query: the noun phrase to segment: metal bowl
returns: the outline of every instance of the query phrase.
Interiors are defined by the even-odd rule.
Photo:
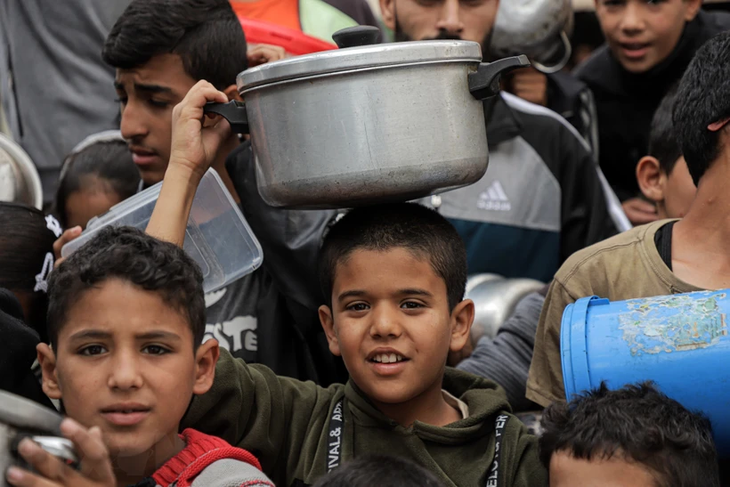
[[[475,344],[483,335],[493,339],[502,325],[513,313],[518,303],[526,296],[531,293],[540,290],[544,285],[541,281],[530,279],[509,279],[493,274],[479,274],[470,277],[467,282],[466,298],[472,299],[475,304],[475,317],[471,332],[472,338]]]
[[[19,396],[0,390],[0,475],[0,486],[9,487],[4,478],[4,472],[12,465],[28,468],[17,453],[17,446],[21,439],[29,437],[47,451],[70,465],[75,466],[79,460],[70,441],[61,437],[60,429],[61,417],[58,413]]]
[[[0,201],[21,203],[41,209],[43,204],[43,194],[40,177],[29,155],[16,143],[6,136],[0,133]]]
[[[495,56],[505,56],[514,53],[526,54],[535,68],[544,73],[553,73],[562,69],[570,59],[572,52],[569,36],[573,27],[573,13],[571,0],[511,0],[500,2],[498,13],[493,30],[490,48]]]

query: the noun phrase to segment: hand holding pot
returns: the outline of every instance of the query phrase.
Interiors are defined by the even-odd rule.
[[[108,451],[102,440],[101,432],[98,427],[87,429],[70,419],[66,419],[61,425],[61,430],[65,437],[73,442],[77,453],[81,459],[81,467],[79,471],[73,469],[29,439],[24,439],[19,446],[20,454],[38,473],[31,473],[12,466],[7,473],[7,480],[11,485],[21,487],[59,487],[63,486],[84,487],[113,487],[117,485]]]
[[[172,120],[172,134],[171,153],[168,170],[173,167],[188,169],[200,179],[213,162],[222,143],[230,134],[230,128],[228,122],[218,115],[211,113],[204,113],[203,108],[208,102],[215,102],[224,103],[228,101],[227,96],[205,80],[201,80],[193,86],[182,101],[173,109]]]
[[[171,155],[169,163],[156,205],[146,229],[147,233],[159,239],[183,246],[187,224],[198,184],[215,159],[221,145],[230,134],[231,129],[228,122],[219,115],[212,113],[204,113],[203,107],[210,102],[226,102],[228,97],[206,81],[201,80],[190,90],[182,101],[174,108],[172,118],[172,132]]]
[[[547,76],[534,68],[528,68],[516,71],[507,75],[507,90],[518,97],[533,103],[543,106],[547,106]]]

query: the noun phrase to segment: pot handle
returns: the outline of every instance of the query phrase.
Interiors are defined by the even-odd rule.
[[[336,32],[332,36],[332,38],[339,48],[343,48],[363,46],[377,44],[380,36],[380,31],[377,27],[371,26],[355,26],[348,28],[342,29]]]
[[[522,55],[502,59],[489,63],[481,63],[476,71],[468,75],[469,90],[476,99],[483,100],[496,95],[500,90],[500,79],[502,74],[512,70],[530,66],[527,56]]]
[[[562,59],[553,65],[545,65],[533,59],[532,63],[537,70],[545,74],[550,74],[555,73],[563,69],[570,60],[572,55],[572,46],[569,38],[564,30],[560,32],[560,36],[563,46],[563,51],[564,53]]]
[[[232,131],[239,134],[249,134],[249,126],[245,104],[236,100],[233,100],[226,103],[221,103],[209,102],[204,107],[204,113],[214,113],[223,116],[230,124]]]

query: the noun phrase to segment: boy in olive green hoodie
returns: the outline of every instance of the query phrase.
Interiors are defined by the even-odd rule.
[[[474,303],[463,299],[466,277],[466,257],[464,245],[453,227],[437,213],[412,203],[353,210],[329,230],[320,255],[321,281],[329,302],[318,310],[332,353],[341,355],[352,379],[345,385],[325,387],[277,376],[265,366],[248,365],[223,353],[218,363],[215,384],[209,393],[193,401],[183,423],[252,451],[260,459],[263,470],[280,487],[310,485],[346,460],[360,455],[382,453],[409,458],[439,476],[450,487],[538,487],[547,485],[547,475],[539,460],[536,438],[528,434],[521,422],[512,416],[503,391],[491,381],[445,367],[448,352],[460,350],[466,342],[474,316]],[[203,108],[207,102],[226,102],[225,95],[201,80],[174,110],[172,154],[159,199],[147,231],[159,238],[182,245],[189,212],[198,183],[229,128],[226,122],[214,116],[204,117]]]

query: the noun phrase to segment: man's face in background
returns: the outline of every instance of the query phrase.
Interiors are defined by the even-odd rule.
[[[397,41],[445,39],[458,39],[472,41],[480,43],[486,60],[490,36],[496,18],[500,0],[380,0],[384,24],[395,32]]]

